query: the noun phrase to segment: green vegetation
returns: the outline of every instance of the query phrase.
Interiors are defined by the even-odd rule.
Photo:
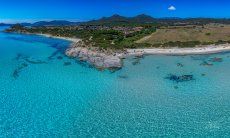
[[[56,26],[24,27],[18,24],[11,27],[11,28],[5,31],[10,32],[31,33],[36,34],[49,34],[55,36],[77,38],[81,38],[88,46],[92,46],[97,47],[104,49],[115,49],[134,48],[157,47],[194,47],[198,45],[223,44],[230,42],[230,26],[226,23],[230,20],[206,19],[173,19],[155,19],[145,15],[140,15],[132,18],[128,18],[117,15],[114,16],[84,23],[77,26]],[[222,22],[226,24],[219,24],[214,22]]]
[[[137,43],[135,42],[145,36],[149,35],[155,31],[157,26],[149,24],[146,24],[140,27],[142,28],[136,31],[135,29],[136,29],[134,25],[126,26],[122,26],[122,28],[118,28],[121,26],[117,26],[117,28],[101,26],[80,26],[50,27],[24,27],[20,25],[14,25],[9,29],[5,31],[10,32],[30,33],[34,34],[49,34],[55,36],[68,37],[77,38],[81,38],[86,44],[105,49],[109,48],[112,49],[134,48],[141,47],[151,46],[152,45],[146,43],[142,44]]]

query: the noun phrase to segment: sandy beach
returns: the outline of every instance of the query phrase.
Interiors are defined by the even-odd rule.
[[[63,37],[48,35],[50,34],[36,34],[39,35],[52,38],[56,38],[65,40],[70,41],[76,43],[77,43],[82,39],[76,38]]]
[[[230,44],[221,44],[219,45],[215,45],[201,46],[193,48],[154,48],[132,49],[127,49],[128,55],[133,55],[150,54],[157,54],[174,55],[182,55],[199,54],[210,54],[214,53],[225,52],[230,51]]]

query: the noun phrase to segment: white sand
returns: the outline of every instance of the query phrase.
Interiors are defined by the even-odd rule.
[[[219,45],[215,45],[201,46],[193,48],[158,48],[134,49],[127,49],[128,55],[133,55],[150,54],[157,54],[174,55],[182,55],[199,54],[207,54],[223,52],[230,51],[230,44],[223,44]]]
[[[76,38],[62,37],[54,36],[47,34],[37,34],[39,35],[52,38],[56,38],[65,40],[70,41],[76,43],[78,43],[81,39]]]

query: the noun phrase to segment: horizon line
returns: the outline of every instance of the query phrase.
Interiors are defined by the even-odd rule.
[[[170,19],[171,17],[171,19],[175,18],[180,19],[194,19],[198,18],[209,19],[230,19],[230,17],[210,17],[206,16],[208,17],[203,16],[202,18],[202,16],[198,17],[180,17],[174,16],[158,17],[154,17],[150,15],[146,14],[140,14],[132,16],[127,16],[119,14],[112,14],[109,16],[102,16],[98,18],[94,18],[85,20],[78,19],[64,18],[53,18],[45,19],[47,18],[41,19],[43,18],[39,19],[28,19],[30,18],[24,19],[16,19],[8,18],[4,19],[2,18],[0,19],[0,23],[7,24],[25,23],[35,23],[41,21],[48,21],[46,22],[53,21],[62,21],[79,22],[85,22],[94,20],[98,20],[105,17],[111,17],[115,15],[118,15],[124,17],[135,17],[141,15],[145,15],[153,17],[151,18],[160,19],[168,19],[166,18]]]

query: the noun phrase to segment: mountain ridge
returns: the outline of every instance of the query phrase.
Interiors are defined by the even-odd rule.
[[[197,18],[185,18],[173,17],[155,18],[149,15],[144,14],[140,14],[136,16],[130,17],[122,16],[118,14],[114,14],[114,15],[107,17],[103,17],[98,19],[82,22],[77,22],[65,20],[60,20],[44,21],[40,21],[33,23],[18,23],[24,26],[30,26],[34,27],[45,26],[67,26],[86,25],[108,25],[112,24],[116,25],[129,24],[136,24],[153,23],[157,23],[170,25],[177,24],[187,24],[185,23],[194,24],[198,24],[217,23],[230,24],[230,19],[228,18],[201,18],[203,17]],[[8,26],[13,25],[15,24],[0,23],[0,26]]]

